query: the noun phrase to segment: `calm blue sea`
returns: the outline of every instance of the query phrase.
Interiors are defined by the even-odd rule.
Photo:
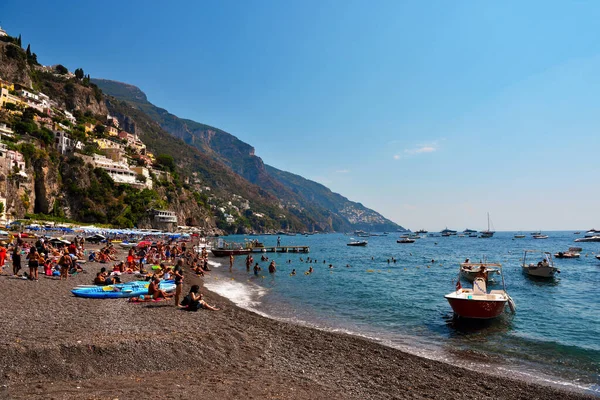
[[[245,256],[237,256],[232,272],[228,267],[228,259],[213,259],[218,263],[213,274],[205,279],[207,288],[231,299],[239,305],[271,317],[326,329],[362,335],[418,355],[504,375],[515,376],[549,384],[571,386],[600,395],[600,261],[593,256],[600,252],[600,243],[574,243],[574,232],[545,232],[550,239],[534,241],[528,233],[525,239],[513,239],[514,232],[500,232],[490,239],[462,237],[425,237],[412,244],[397,244],[400,233],[368,238],[369,244],[365,247],[345,246],[352,236],[343,234],[282,236],[282,245],[309,245],[310,254],[282,253],[265,253],[277,263],[277,273],[268,274],[268,262],[260,262],[260,254],[253,255],[263,270],[258,277],[245,269]],[[517,310],[515,315],[508,313],[493,321],[469,323],[453,321],[451,308],[443,296],[453,290],[459,263],[466,258],[503,263],[507,292],[515,299]],[[580,259],[555,259],[561,273],[552,281],[533,280],[521,274],[520,263],[525,248],[555,252],[567,250],[571,246],[583,247]],[[228,236],[225,241],[242,242],[246,239],[257,239],[267,246],[276,244],[277,236]],[[310,275],[303,274],[312,265],[315,271]],[[289,276],[293,268],[298,275]]]

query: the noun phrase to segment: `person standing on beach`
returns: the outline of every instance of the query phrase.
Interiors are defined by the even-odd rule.
[[[18,276],[19,271],[21,268],[21,256],[22,242],[20,238],[19,238],[14,245],[13,250],[12,256],[13,270],[13,275]]]
[[[176,287],[175,296],[175,304],[176,308],[179,305],[183,282],[183,260],[179,259],[177,262],[176,266],[173,273]]]
[[[7,256],[7,251],[6,244],[3,240],[1,243],[0,241],[0,268],[4,267],[6,258]]]
[[[58,264],[60,265],[60,280],[67,280],[68,278],[68,272],[72,265],[72,261],[73,261],[70,255],[69,254],[69,250],[65,249],[63,254],[59,260]]]
[[[44,259],[38,252],[36,247],[32,246],[27,256],[28,262],[29,272],[29,279],[38,281],[38,275],[39,261]]]

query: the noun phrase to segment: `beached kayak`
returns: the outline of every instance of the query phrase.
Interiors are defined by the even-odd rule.
[[[74,288],[71,292],[77,297],[92,298],[100,298],[104,299],[109,298],[123,298],[136,297],[148,294],[148,289],[149,283],[145,282],[138,282],[134,283],[109,285],[103,286]],[[159,288],[167,292],[174,291],[176,287],[173,280],[169,280],[165,281],[160,281]]]

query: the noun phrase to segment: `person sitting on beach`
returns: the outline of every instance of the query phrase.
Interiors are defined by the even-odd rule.
[[[102,286],[107,285],[105,277],[101,272],[98,272],[94,280],[94,285]]]
[[[190,290],[190,291],[179,306],[189,311],[197,311],[202,308],[214,311],[219,311],[220,309],[214,306],[209,305],[206,301],[204,301],[203,296],[199,291],[199,285],[193,285]]]
[[[157,299],[162,298],[167,299],[173,296],[168,295],[165,291],[160,289],[159,286],[160,280],[159,278],[155,276],[151,281],[148,287],[148,294],[151,298],[156,300]]]

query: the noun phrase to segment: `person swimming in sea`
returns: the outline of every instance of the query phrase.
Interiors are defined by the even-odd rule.
[[[330,268],[334,268],[332,264],[329,264],[329,268],[332,269]]]
[[[256,263],[253,270],[254,270],[254,275],[258,276],[258,272],[261,271],[261,268],[258,263]]]
[[[311,265],[309,269],[307,272],[304,273],[307,275],[312,274],[313,270],[314,271]]]
[[[295,276],[296,275],[296,271],[294,268],[290,274],[290,276]]]

